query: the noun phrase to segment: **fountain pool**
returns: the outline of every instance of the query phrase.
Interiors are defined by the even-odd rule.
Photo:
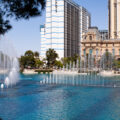
[[[120,83],[120,78],[119,76],[111,77],[105,77],[93,75],[87,75],[89,76],[82,75],[78,75],[76,74],[72,75],[50,74],[27,75],[26,75],[21,74],[19,79],[20,79],[19,83],[12,87],[1,89],[0,90],[0,118],[3,120],[115,120],[120,118]]]

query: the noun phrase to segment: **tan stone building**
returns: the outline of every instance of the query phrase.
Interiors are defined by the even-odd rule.
[[[109,38],[112,39],[120,39],[120,0],[108,0],[108,4],[109,16]]]
[[[110,52],[112,55],[116,57],[116,59],[120,58],[120,40],[102,40],[101,37],[101,33],[99,32],[97,27],[93,27],[89,28],[89,29],[87,33],[83,34],[83,38],[81,42],[81,55],[84,59],[84,56],[88,54],[92,54],[93,55],[99,59],[106,51]]]
[[[106,51],[110,52],[113,56],[115,56],[116,59],[120,59],[120,0],[108,0],[108,9],[109,13],[108,15],[109,19],[109,23],[108,34],[107,32],[103,32],[103,33],[99,31],[97,27],[93,27],[89,28],[88,32],[84,33],[82,37],[81,44],[81,55],[84,59],[84,56],[88,54],[92,54],[93,55],[99,59],[100,59],[100,58]]]

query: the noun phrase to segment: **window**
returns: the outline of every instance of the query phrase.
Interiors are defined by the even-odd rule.
[[[117,35],[117,32],[114,32],[114,36],[116,39]]]
[[[83,52],[84,50],[84,57],[86,54],[86,50],[84,48]]]
[[[115,49],[112,49],[112,53],[114,57],[115,55]]]
[[[56,11],[57,13],[57,0],[55,3]]]
[[[90,55],[92,55],[92,49],[90,49],[89,52]]]
[[[92,36],[90,34],[89,39],[90,40],[92,40]]]
[[[98,49],[96,49],[96,56],[98,56]]]

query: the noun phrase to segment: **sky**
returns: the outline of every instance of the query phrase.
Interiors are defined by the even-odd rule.
[[[5,35],[6,39],[9,39],[13,44],[18,54],[18,56],[24,55],[24,52],[27,50],[31,50],[40,52],[40,25],[44,24],[45,22],[45,10],[41,13],[43,14],[39,17],[32,18],[29,20],[21,20],[19,21],[11,20],[11,23],[13,27],[12,30],[11,30]],[[92,26],[97,26],[100,30],[103,29],[108,29],[108,0],[74,0],[75,2],[84,7],[91,13],[91,20]]]

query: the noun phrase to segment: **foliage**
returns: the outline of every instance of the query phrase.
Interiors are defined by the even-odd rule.
[[[64,66],[65,65],[68,63],[69,63],[69,61],[67,57],[63,57],[65,58],[61,58],[61,60]]]
[[[114,69],[120,69],[120,60],[114,60],[114,66],[113,64]]]
[[[26,60],[25,56],[21,56],[21,58],[19,58],[20,68],[23,69],[24,69],[26,64]]]
[[[35,51],[37,52],[34,52],[34,54],[35,58],[39,58],[39,52]]]
[[[3,20],[2,15],[1,13],[0,16],[0,34],[5,34],[6,32],[12,28],[12,26],[10,25],[8,20]]]
[[[39,58],[39,54],[36,50],[36,52],[34,52],[30,50],[26,51],[23,57],[22,55],[20,59],[20,64],[22,69],[27,68],[34,68],[39,69],[44,67],[44,69],[47,65],[48,68],[56,67],[59,68],[63,68],[63,64],[65,67],[68,63],[70,66],[70,62],[72,66],[73,62],[76,64],[78,59],[80,64],[80,57],[76,55],[75,55],[72,57],[62,58],[61,60],[57,60],[58,56],[58,55],[54,49],[49,49],[46,53],[46,59],[43,59],[42,62]]]
[[[71,61],[72,65],[74,61],[76,65],[78,59],[80,63],[80,57],[79,56],[75,54],[73,57],[65,57],[61,59],[62,62],[65,67],[67,65],[65,64],[70,64]]]
[[[58,68],[63,68],[63,65],[61,61],[57,61],[57,59],[55,62],[55,66]]]
[[[34,57],[34,53],[30,50],[29,50],[25,52],[25,56],[32,57]]]
[[[45,7],[45,0],[1,0],[0,3],[0,34],[4,34],[13,27],[9,24],[11,18],[15,18],[17,20],[24,19],[28,19],[32,17],[40,16],[42,11]]]
[[[39,68],[44,65],[44,62],[38,59],[36,59],[35,64],[36,68]]]
[[[35,66],[35,61],[34,57],[28,56],[21,56],[20,61],[20,66],[26,68],[31,67],[29,68],[34,68]]]
[[[50,50],[46,51],[46,55],[47,65],[49,67],[53,67],[55,64],[55,62],[58,57],[58,55],[54,49],[48,49]]]
[[[78,58],[79,60],[79,56],[76,54],[72,57],[72,61],[76,62],[75,63],[76,65]]]
[[[24,56],[21,56],[20,61],[20,65],[22,69],[30,67],[31,68],[38,68],[42,65],[44,65],[42,64],[44,63],[37,58],[36,60],[34,52],[30,50],[29,50],[25,52]]]

